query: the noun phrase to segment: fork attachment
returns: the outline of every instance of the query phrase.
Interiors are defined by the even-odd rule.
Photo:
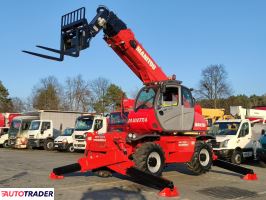
[[[102,18],[107,19],[109,15],[109,10],[101,5],[97,10],[97,14],[92,21],[88,24],[87,20],[85,16],[86,12],[84,7],[81,8],[66,14],[61,17],[61,33],[60,46],[60,50],[55,49],[38,45],[36,47],[55,53],[60,54],[59,58],[51,56],[23,50],[22,52],[26,53],[43,58],[52,60],[57,61],[63,61],[65,55],[73,57],[79,57],[80,51],[85,49],[89,47],[90,42],[91,38],[95,36],[103,27],[98,24],[98,20]]]

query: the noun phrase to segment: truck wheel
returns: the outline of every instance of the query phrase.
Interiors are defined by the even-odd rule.
[[[5,141],[3,144],[4,149],[5,148],[9,148],[8,141]]]
[[[260,160],[259,163],[260,166],[264,168],[266,168],[266,162]]]
[[[207,172],[211,169],[212,163],[212,150],[209,144],[208,144],[203,141],[197,141],[195,145],[194,152],[191,162],[187,163],[187,165],[188,169],[192,171],[195,175],[200,175]]]
[[[44,149],[48,151],[50,151],[54,150],[54,141],[50,139],[49,139],[45,141],[44,145]]]
[[[73,152],[71,153],[75,152],[75,150],[73,144],[69,144],[67,148],[68,153],[69,152]]]
[[[233,164],[240,165],[242,162],[242,152],[239,150],[234,150],[234,151],[231,157],[231,161]]]
[[[138,148],[133,156],[133,160],[135,164],[136,167],[142,171],[152,174],[156,176],[161,176],[165,163],[165,159],[163,150],[162,149],[158,144],[151,142],[147,142],[143,144]]]
[[[27,147],[28,150],[33,150],[33,147],[32,146],[28,144]]]

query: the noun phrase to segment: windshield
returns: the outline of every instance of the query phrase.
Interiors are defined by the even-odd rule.
[[[218,123],[214,123],[214,124],[210,129],[208,132],[209,135],[236,135],[240,125],[240,122],[216,122]]]
[[[111,113],[110,116],[110,122],[108,122],[112,125],[122,125],[126,123],[127,122],[128,112],[123,113],[119,112],[115,112],[117,113]]]
[[[154,103],[156,92],[155,88],[151,87],[149,88],[145,87],[147,88],[143,88],[141,92],[140,92],[136,101],[136,110],[139,109],[152,108]]]
[[[40,125],[40,121],[35,121],[31,122],[31,124],[29,130],[39,130]]]
[[[30,124],[31,126],[31,121],[24,121],[23,120],[22,125],[21,127],[22,131],[29,130]]]
[[[22,123],[21,124],[21,120],[12,120],[10,128],[8,132],[8,134],[12,135],[16,135],[18,133]]]
[[[63,135],[64,136],[71,136],[73,134],[74,130],[73,128],[68,128],[64,130]]]
[[[81,117],[83,118],[78,118],[76,122],[75,130],[80,131],[87,131],[91,129],[93,124],[93,117]]]

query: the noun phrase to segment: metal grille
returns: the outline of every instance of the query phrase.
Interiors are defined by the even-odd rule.
[[[211,140],[211,144],[213,148],[220,148],[220,142],[212,141]]]
[[[214,187],[212,188],[207,188],[203,190],[199,190],[198,192],[200,193],[208,196],[217,198],[222,199],[232,199],[241,198],[256,197],[258,193],[250,191],[237,188],[233,187]]]
[[[86,138],[82,135],[75,135],[75,139],[80,139],[84,140]]]

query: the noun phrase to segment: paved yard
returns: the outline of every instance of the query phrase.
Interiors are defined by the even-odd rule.
[[[78,200],[93,199],[126,200],[137,199],[141,200],[148,199],[164,199],[157,196],[158,191],[132,182],[119,175],[115,175],[109,178],[102,178],[95,176],[91,173],[76,173],[66,176],[64,180],[51,181],[48,176],[52,168],[74,163],[83,155],[80,153],[49,152],[42,150],[17,150],[0,148],[0,187],[55,187],[56,200]],[[201,176],[195,176],[191,175],[184,165],[173,165],[165,169],[163,176],[173,181],[178,188],[180,193],[180,197],[171,199],[195,200],[218,199],[266,199],[266,169],[260,167],[255,165],[249,167],[255,170],[259,178],[259,181],[245,181],[241,179],[239,175],[214,167],[211,172]]]

